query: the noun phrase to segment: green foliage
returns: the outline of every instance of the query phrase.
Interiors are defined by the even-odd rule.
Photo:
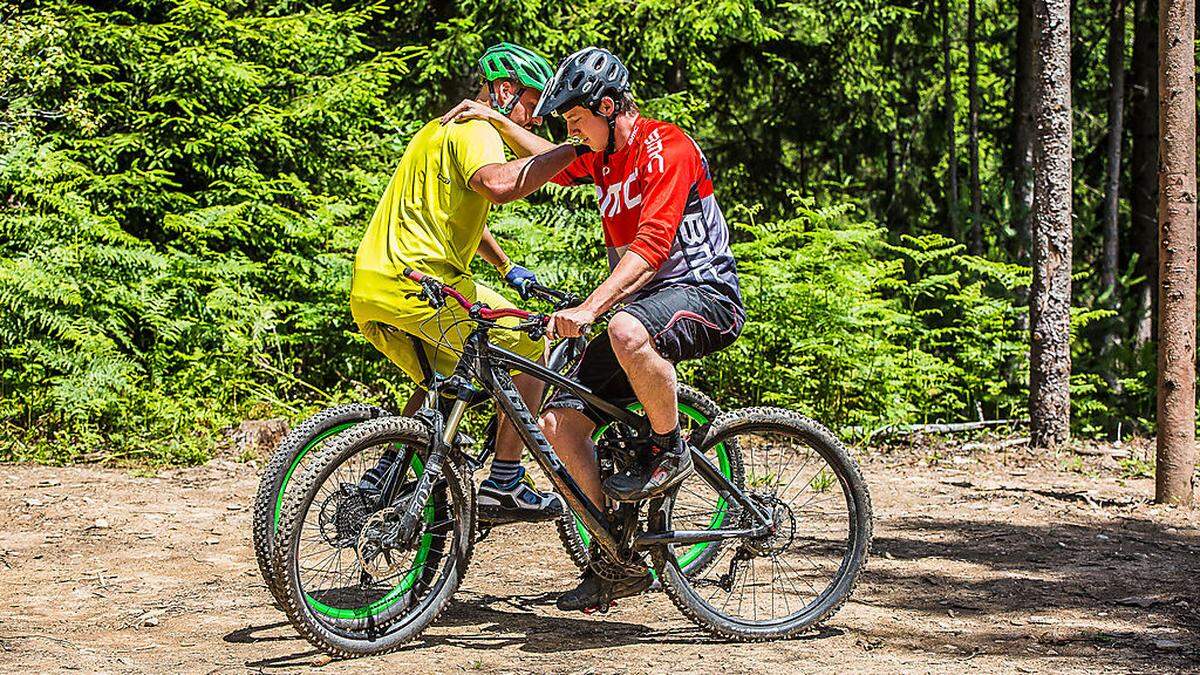
[[[1126,478],[1153,478],[1155,473],[1155,459],[1152,455],[1146,459],[1136,457],[1126,457],[1118,460],[1118,464],[1121,469],[1122,476]]]
[[[130,5],[129,12],[152,8],[156,21],[65,2],[46,2],[4,27],[0,43],[13,48],[5,66],[0,114],[0,298],[0,363],[3,367],[0,415],[13,432],[0,454],[57,461],[99,453],[174,461],[204,458],[220,427],[237,421],[256,401],[287,409],[284,401],[327,393],[310,383],[379,375],[379,368],[354,356],[366,351],[346,339],[350,328],[345,303],[350,251],[390,167],[377,150],[397,109],[388,99],[412,55],[371,50],[359,32],[371,11],[312,10],[285,16],[247,14],[237,3],[180,2]]]
[[[901,245],[888,244],[883,229],[858,219],[850,206],[815,207],[809,199],[795,203],[793,218],[765,223],[739,223],[735,248],[749,318],[740,339],[720,354],[684,368],[706,387],[724,392],[727,405],[763,402],[794,407],[832,424],[871,426],[910,421],[960,418],[985,408],[988,414],[1006,414],[1020,405],[1020,382],[1005,381],[1003,373],[1023,373],[1021,337],[1016,331],[1016,311],[1004,296],[1022,275],[1010,267],[961,255],[961,247],[940,236],[908,237]]]
[[[1008,163],[1013,13],[1004,3],[980,1],[985,258],[965,255],[947,220],[945,144],[950,132],[966,147],[965,115],[945,128],[937,3],[725,0],[533,0],[461,3],[348,0],[317,6],[292,0],[36,0],[0,10],[0,270],[0,458],[130,458],[150,462],[203,460],[224,428],[248,416],[301,415],[329,401],[400,399],[411,385],[358,335],[346,308],[350,263],[362,231],[412,132],[475,87],[474,61],[486,45],[508,39],[558,59],[586,44],[605,44],[626,59],[643,112],[683,125],[704,148],[734,235],[749,318],[741,341],[715,357],[686,365],[683,372],[729,406],[765,402],[796,407],[835,425],[872,427],[897,422],[1023,415],[1027,364],[1019,292],[1029,274],[1015,260]],[[1129,318],[1128,303],[1113,315],[1090,270],[1100,165],[1094,152],[1083,159],[1077,179],[1079,269],[1073,346],[1075,419],[1080,432],[1103,434],[1122,422],[1145,429],[1153,415],[1154,358],[1150,347],[1096,346],[1098,328]],[[606,263],[592,191],[549,186],[531,199],[495,211],[491,225],[511,255],[552,283],[586,293],[604,278]],[[1078,145],[1101,147],[1100,50],[1087,48],[1104,34],[1099,9],[1080,8]],[[966,111],[964,50],[958,38],[964,2],[951,3],[956,104]],[[480,265],[481,278],[499,287],[493,271]],[[561,121],[550,120],[548,134],[562,138]]]

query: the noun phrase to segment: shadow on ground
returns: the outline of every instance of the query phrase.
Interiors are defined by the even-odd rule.
[[[454,635],[424,635],[418,640],[417,645],[448,645],[464,648],[493,649],[500,646],[513,646],[528,653],[556,653],[644,644],[656,645],[713,643],[715,639],[697,628],[689,626],[658,629],[641,624],[608,619],[580,618],[565,614],[544,615],[532,612],[532,608],[553,605],[555,593],[524,596],[501,597],[463,593],[453,601],[436,625],[444,627],[461,626],[470,630]],[[820,639],[843,634],[839,629],[824,628],[801,639]]]
[[[1017,656],[1033,653],[1093,657],[1113,666],[1200,664],[1200,608],[1196,579],[1200,574],[1200,538],[1141,518],[1114,518],[1106,523],[1035,526],[991,520],[912,517],[880,527],[874,546],[875,559],[885,559],[868,573],[862,601],[876,606],[923,612],[944,617],[938,630],[913,631],[898,641],[894,634],[887,637],[889,644],[909,649]],[[992,622],[987,630],[954,631],[954,620]],[[920,564],[935,559],[967,564],[959,566]],[[1086,625],[1089,621],[1121,626],[1110,630]],[[1053,492],[1040,492],[1043,497],[1058,498]]]
[[[491,651],[506,647],[514,647],[524,652],[538,654],[557,654],[582,650],[606,649],[639,644],[657,645],[674,644],[712,644],[716,639],[691,626],[657,629],[641,624],[593,617],[580,618],[570,615],[547,615],[533,611],[553,604],[555,593],[505,597],[459,591],[432,628],[401,651],[419,651],[444,646],[475,650]],[[250,626],[228,633],[223,640],[232,643],[250,643],[295,640],[298,646],[307,646],[286,622],[257,626]],[[248,662],[245,667],[263,669],[286,668],[310,665],[319,653],[314,650],[300,650],[295,653]],[[800,639],[815,640],[843,635],[843,631],[835,628],[823,627]]]

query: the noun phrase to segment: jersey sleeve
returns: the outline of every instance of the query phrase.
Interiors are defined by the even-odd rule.
[[[592,169],[595,153],[593,152],[575,158],[568,166],[553,177],[551,181],[559,185],[565,186],[590,184],[594,183]]]
[[[639,169],[642,192],[641,215],[636,235],[628,250],[639,255],[656,270],[660,269],[668,257],[681,222],[690,192],[701,166],[698,152],[691,140],[680,132],[665,134],[660,152],[646,151]]]
[[[506,161],[503,143],[499,133],[488,122],[480,120],[472,120],[465,122],[451,124],[448,133],[450,154],[462,177],[464,185],[468,185],[474,174],[481,168],[489,164],[502,164]]]

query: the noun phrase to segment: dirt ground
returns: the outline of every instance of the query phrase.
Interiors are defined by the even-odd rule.
[[[606,616],[564,615],[553,608],[554,595],[576,579],[550,526],[519,525],[496,531],[480,545],[465,584],[438,623],[408,649],[382,658],[330,663],[293,632],[261,586],[251,549],[249,503],[257,483],[255,465],[216,460],[203,467],[161,471],[153,476],[112,469],[0,465],[0,596],[10,609],[0,615],[0,672],[61,670],[148,672],[275,671],[323,666],[322,671],[456,672],[464,670],[539,672],[768,672],[925,671],[936,672],[1200,671],[1200,516],[1146,503],[1153,486],[1148,479],[1122,480],[1112,456],[1041,455],[993,444],[982,448],[919,447],[868,451],[862,459],[877,515],[872,561],[854,599],[819,632],[794,641],[749,645],[715,643],[684,620],[661,593],[628,600]]]

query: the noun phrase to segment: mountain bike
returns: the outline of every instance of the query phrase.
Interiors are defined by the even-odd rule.
[[[359,423],[394,414],[385,408],[361,403],[350,403],[321,410],[290,431],[279,443],[262,472],[252,511],[252,538],[259,572],[275,603],[282,608],[283,590],[271,568],[271,557],[285,493],[292,481],[304,472],[317,452],[338,435]],[[682,430],[687,436],[711,422],[722,411],[712,399],[687,384],[680,383],[677,392]],[[560,540],[573,563],[582,570],[588,567],[590,537],[576,515],[569,511],[555,523]],[[546,367],[564,375],[579,361],[586,343],[584,337],[558,341],[549,355]],[[577,295],[535,283],[527,286],[528,295],[551,304],[555,311],[580,304]],[[464,454],[465,463],[473,472],[483,468],[494,451],[495,419],[494,414],[483,432],[483,448],[476,454]],[[735,479],[741,472],[740,454],[722,447],[716,450],[713,457],[728,478]],[[438,378],[426,361],[422,360],[423,390],[432,392]],[[593,440],[621,432],[609,424],[596,429]],[[428,397],[427,406],[441,406],[446,414],[449,398]],[[483,538],[497,523],[480,522],[478,538]],[[689,483],[682,488],[698,497],[703,488]],[[702,550],[698,549],[686,563],[703,561]],[[473,444],[467,436],[463,442],[464,447]],[[423,349],[417,344],[416,354],[424,355]],[[640,411],[640,404],[634,404],[630,410]],[[548,387],[544,399],[552,392]]]
[[[595,572],[614,577],[654,570],[671,601],[691,620],[718,637],[741,640],[781,639],[801,634],[831,616],[850,596],[867,562],[872,520],[869,492],[853,458],[826,428],[793,412],[776,408],[755,408],[724,413],[689,441],[696,472],[716,500],[695,502],[676,489],[641,503],[592,504],[564,467],[523,403],[509,371],[523,372],[576,394],[622,433],[596,446],[604,474],[619,470],[635,459],[650,430],[644,417],[601,398],[576,381],[489,343],[490,330],[521,330],[538,339],[544,334],[548,317],[517,309],[494,309],[470,303],[455,290],[426,275],[406,269],[431,304],[458,301],[474,324],[452,376],[434,384],[436,396],[451,400],[448,410],[425,407],[412,417],[382,417],[358,424],[328,444],[285,496],[271,563],[283,581],[284,609],[294,627],[315,646],[332,655],[345,657],[389,652],[414,638],[437,618],[459,586],[469,562],[474,533],[472,488],[457,431],[471,403],[492,398],[514,423],[523,442],[604,555],[590,562]],[[358,489],[358,476],[398,446],[404,448],[404,459],[394,463],[378,490]],[[718,445],[739,450],[745,467],[739,481],[730,480],[709,457]],[[682,561],[695,546],[704,546],[704,564],[690,566]],[[504,316],[519,319],[515,326],[497,323]]]

